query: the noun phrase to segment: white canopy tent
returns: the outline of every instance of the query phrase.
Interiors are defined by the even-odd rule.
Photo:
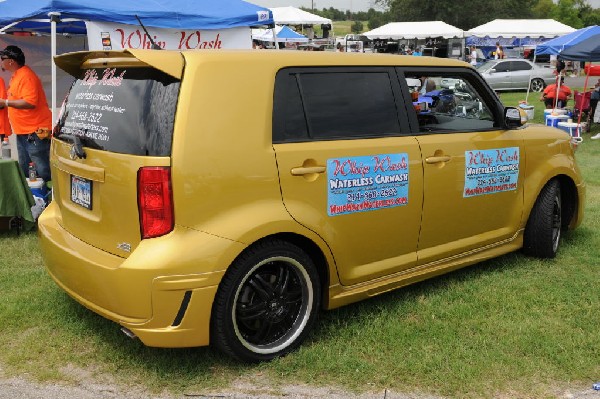
[[[279,25],[309,25],[332,24],[332,20],[307,12],[295,7],[290,6],[288,7],[281,7],[269,8],[272,12],[275,23]]]
[[[496,19],[487,23],[471,29],[466,32],[466,36],[471,36],[497,38],[498,37],[509,38],[513,37],[520,38],[530,37],[531,38],[552,38],[573,32],[576,29],[552,19]]]
[[[363,33],[370,39],[391,39],[395,40],[404,39],[425,39],[429,38],[442,37],[447,39],[452,38],[464,38],[464,31],[442,21],[424,21],[422,22],[392,22],[370,31]]]

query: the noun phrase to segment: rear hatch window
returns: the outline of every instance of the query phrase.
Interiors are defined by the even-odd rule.
[[[179,80],[156,69],[136,67],[132,68],[100,68],[83,70],[81,75],[73,84],[62,108],[55,134],[55,138],[71,141],[70,136],[78,136],[84,146],[107,151],[134,155],[169,156],[171,149],[174,116],[179,88]]]
[[[168,176],[176,110],[180,80],[146,64],[131,66],[112,65],[110,59],[101,68],[83,69],[76,78],[63,104],[54,133],[55,140],[51,156],[54,199],[60,210],[60,223],[66,230],[79,239],[100,249],[126,258],[141,241],[140,215],[138,201],[138,173],[143,168],[165,168]]]

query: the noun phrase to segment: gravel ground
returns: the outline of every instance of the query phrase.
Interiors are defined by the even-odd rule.
[[[128,389],[111,384],[91,382],[83,382],[78,385],[67,385],[47,383],[42,384],[29,381],[25,378],[5,378],[0,374],[0,399],[136,399],[171,399],[204,398],[257,399],[275,399],[279,398],[294,399],[324,398],[331,399],[445,399],[441,397],[417,394],[400,393],[387,390],[357,395],[334,388],[313,387],[308,385],[291,385],[274,388],[267,385],[254,382],[240,381],[219,392],[186,392],[179,395],[154,395],[138,388]],[[561,399],[600,399],[600,391],[593,390],[591,386],[586,389],[566,389],[556,392],[554,398]]]

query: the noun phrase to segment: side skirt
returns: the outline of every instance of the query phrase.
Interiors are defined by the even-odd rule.
[[[515,251],[521,248],[523,244],[523,228],[510,238],[476,249],[426,264],[417,266],[397,273],[366,282],[350,286],[337,285],[329,287],[329,310],[368,298],[436,276],[511,252]]]

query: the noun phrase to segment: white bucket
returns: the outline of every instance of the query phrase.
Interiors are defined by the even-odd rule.
[[[34,197],[39,197],[43,199],[44,199],[46,195],[46,187],[43,179],[39,178],[36,178],[36,180],[32,180],[28,179],[27,180],[28,185]]]
[[[565,131],[571,135],[571,137],[576,137],[580,136],[581,130],[581,124],[580,124],[573,122],[558,122],[557,125],[558,128]]]
[[[534,114],[535,108],[534,106],[521,104],[519,107],[523,110],[524,110],[526,114],[529,121],[533,120],[534,118]]]

